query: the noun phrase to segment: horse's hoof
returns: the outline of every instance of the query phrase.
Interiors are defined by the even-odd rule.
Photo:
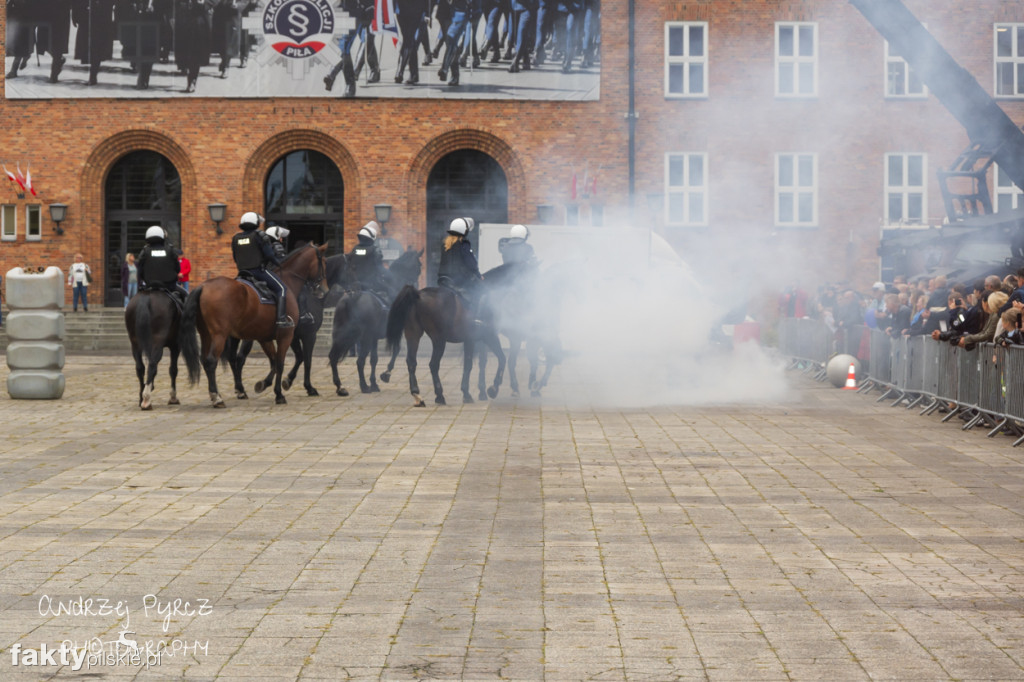
[[[487,395],[485,391],[481,390],[478,395],[478,399],[482,401],[488,400],[487,399]]]
[[[371,384],[370,389],[371,392],[380,392],[380,387],[376,384]]]
[[[337,388],[336,393],[339,396],[345,397],[349,396],[349,392],[346,389],[342,388]]]
[[[425,407],[425,402],[421,399],[414,402],[414,407]]]
[[[361,386],[360,389],[361,393],[366,394],[372,393],[371,392],[371,390],[369,386]]]
[[[515,389],[514,388],[511,392],[511,396],[515,398],[521,397],[520,396],[519,391]]]
[[[311,387],[307,389],[307,396],[312,397],[317,397],[320,395],[316,389]]]
[[[267,388],[261,380],[254,385],[254,391],[257,395],[263,392]]]
[[[248,395],[244,392],[236,392],[236,399],[242,400],[246,400],[248,399]]]
[[[175,397],[169,398],[168,405],[180,405],[180,401]]]
[[[464,394],[463,399],[464,404],[471,404],[475,402],[471,395],[467,394]]]
[[[283,395],[281,396],[276,397],[275,402],[277,404],[285,404],[287,403],[286,399]]]
[[[435,404],[440,405],[446,405],[445,397],[441,396],[436,396],[435,399]]]
[[[498,394],[498,386],[490,386],[487,391],[487,395],[492,399],[496,398]]]
[[[531,392],[531,396],[534,397],[541,397],[541,392],[538,390],[532,390]]]
[[[389,383],[391,375],[391,373],[387,371],[383,372],[380,376],[381,381],[385,383]]]
[[[289,390],[292,384],[292,380],[290,378],[286,377],[282,380],[282,386],[283,390]]]
[[[140,409],[144,411],[148,411],[152,410],[152,404],[150,403],[144,403],[140,404]]]
[[[222,401],[220,401],[213,404],[214,409],[215,408],[226,408],[226,404]]]

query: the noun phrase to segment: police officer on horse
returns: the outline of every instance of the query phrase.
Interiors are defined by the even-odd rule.
[[[267,269],[268,264],[279,266],[284,259],[276,254],[269,237],[258,229],[260,218],[255,212],[248,212],[242,215],[239,227],[240,231],[232,238],[232,254],[240,275],[247,274],[252,278],[266,283],[276,297],[277,307],[277,326],[281,328],[294,327],[295,323],[286,313],[286,288],[282,281],[272,272]]]
[[[358,243],[348,255],[349,262],[361,289],[374,294],[386,305],[389,298],[388,291],[385,281],[385,269],[383,263],[383,256],[376,243],[378,232],[378,224],[374,221],[369,221],[357,234]]]
[[[475,255],[467,239],[468,234],[475,224],[473,218],[455,218],[451,223],[443,245],[438,273],[438,286],[450,289],[464,298],[474,318],[477,318],[482,278]]]
[[[270,243],[273,250],[278,259],[282,261],[287,257],[288,253],[284,241],[289,236],[290,232],[287,228],[274,224],[272,224],[265,228],[265,235],[270,238]],[[316,319],[312,313],[308,312],[304,295],[298,295],[297,299],[300,314],[299,321],[300,325],[316,324]]]
[[[137,258],[136,265],[143,289],[162,290],[172,294],[176,294],[179,303],[183,302],[187,294],[178,283],[178,276],[180,269],[179,261],[174,249],[166,243],[166,234],[161,226],[150,226],[146,232],[146,244]]]
[[[534,251],[532,245],[528,244],[529,230],[525,225],[518,224],[511,227],[509,237],[499,240],[499,250],[503,259],[503,264],[512,264],[517,265],[534,263]]]

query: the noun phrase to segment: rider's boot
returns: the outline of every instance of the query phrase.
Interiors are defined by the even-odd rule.
[[[316,320],[312,313],[308,311],[304,311],[300,309],[300,316],[298,322],[299,325],[306,325],[315,324]]]
[[[295,326],[294,320],[288,316],[286,311],[287,299],[282,296],[277,300],[277,319],[276,324],[278,328],[290,328]]]

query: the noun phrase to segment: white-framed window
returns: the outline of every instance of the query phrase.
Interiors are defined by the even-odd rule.
[[[667,225],[684,226],[705,226],[708,221],[708,162],[706,153],[685,152],[681,153],[666,153],[665,158],[665,221]]]
[[[818,55],[817,24],[809,22],[777,22],[775,26],[775,94],[780,97],[816,97],[818,93],[818,82],[817,69]]]
[[[27,241],[40,241],[42,238],[41,205],[27,205],[26,209],[25,232]]]
[[[1019,97],[1024,96],[1024,24],[994,24],[995,93],[997,97]]]
[[[775,192],[775,224],[780,227],[815,227],[818,221],[817,198],[818,191],[817,182],[817,155],[812,153],[781,153],[776,155]]]
[[[893,51],[888,41],[884,41],[885,47],[885,72],[886,76],[885,89],[885,97],[890,98],[922,98],[927,97],[927,89],[915,72],[904,59]]]
[[[927,194],[926,189],[927,167],[927,159],[925,154],[915,153],[890,153],[885,155],[885,220],[887,225],[914,224],[919,225],[927,223]]]
[[[5,241],[14,241],[17,237],[17,222],[16,218],[17,214],[16,206],[11,204],[0,205],[0,240]]]
[[[996,180],[994,188],[995,197],[994,206],[995,211],[997,212],[1024,207],[1024,200],[1021,198],[1024,193],[1021,189],[1016,186],[1007,174],[1000,169],[998,165],[995,165],[995,176]]]
[[[707,97],[708,93],[707,77],[708,73],[708,22],[665,22],[665,68],[664,85],[666,98],[680,98]]]

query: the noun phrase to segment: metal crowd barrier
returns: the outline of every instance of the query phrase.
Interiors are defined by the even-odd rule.
[[[940,410],[944,412],[943,423],[959,416],[964,420],[963,430],[968,430],[979,424],[989,426],[988,436],[992,437],[1001,432],[1017,435],[1014,446],[1024,443],[1024,346],[1003,347],[992,344],[980,344],[972,351],[924,336],[893,338],[876,329],[870,329],[867,358],[863,357],[861,341],[866,328],[858,327],[834,332],[818,320],[788,318],[779,322],[779,351],[799,363],[810,363],[819,369],[818,378],[823,378],[828,359],[835,353],[846,353],[858,357],[868,368],[861,390],[871,390],[874,386],[886,389],[878,401],[893,399],[893,406],[906,402],[907,409],[920,405],[922,416]]]

